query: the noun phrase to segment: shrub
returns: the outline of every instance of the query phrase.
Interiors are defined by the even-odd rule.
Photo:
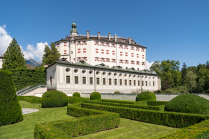
[[[168,126],[178,128],[190,126],[205,120],[208,119],[209,119],[209,115],[190,114],[185,113],[167,112],[158,111],[152,110],[147,110],[132,108],[121,107],[111,106],[102,105],[96,104],[85,103],[81,104],[82,109],[83,108],[93,109],[106,111],[118,113],[120,114],[120,117],[130,119],[139,121],[144,122],[151,123],[155,124]]]
[[[76,92],[74,92],[73,95],[73,97],[80,97],[80,93]]]
[[[118,126],[120,122],[120,118],[119,114],[95,110],[80,108],[73,105],[69,105],[67,109],[67,114],[78,117],[78,116],[81,118],[78,118],[70,120],[62,120],[53,122],[49,122],[35,125],[34,136],[34,138],[39,139],[53,139],[57,138],[62,139],[72,138],[78,136],[84,135],[96,132],[103,130],[110,129],[114,128]]]
[[[206,99],[196,95],[192,94],[183,94],[174,98],[168,102],[165,106],[165,111],[180,112],[187,113],[191,113],[202,114],[209,115],[209,101]]]
[[[23,117],[21,107],[18,101],[14,84],[13,77],[11,72],[6,70],[0,70],[0,126],[11,124],[19,122],[23,120]]]
[[[93,92],[92,94],[91,92],[90,99],[90,100],[99,99],[101,99],[101,94],[98,92]]]
[[[68,99],[67,95],[62,92],[56,90],[52,90],[52,91],[45,92],[42,97],[42,106],[43,108],[58,107],[67,106],[68,104]]]
[[[156,101],[156,97],[154,93],[148,92],[143,92],[139,94],[138,94],[136,98],[136,101],[151,100]]]
[[[114,94],[121,94],[121,92],[119,91],[115,91]]]

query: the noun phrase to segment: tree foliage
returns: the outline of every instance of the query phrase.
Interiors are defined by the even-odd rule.
[[[12,41],[9,45],[5,53],[4,54],[3,63],[2,67],[4,70],[17,69],[27,69],[26,62],[24,58],[24,54],[21,52],[21,48],[20,47],[14,37]]]
[[[179,61],[171,60],[172,61],[168,60],[165,60],[160,63],[159,61],[155,61],[150,68],[150,69],[155,71],[161,79],[161,85],[163,90],[167,90],[166,89],[174,87],[180,85],[181,81],[181,72],[179,70],[179,65],[180,65]]]
[[[57,50],[56,46],[55,48],[55,43],[52,43],[51,41],[50,47],[47,45],[45,45],[44,54],[42,58],[43,60],[42,59],[43,64],[48,65],[48,64],[52,64],[58,60],[59,60],[59,59],[61,55]]]

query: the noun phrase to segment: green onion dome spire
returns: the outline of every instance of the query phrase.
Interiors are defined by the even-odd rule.
[[[72,34],[73,33],[77,33],[78,35],[78,32],[76,28],[77,28],[75,23],[73,21],[72,26],[72,28],[70,32]]]

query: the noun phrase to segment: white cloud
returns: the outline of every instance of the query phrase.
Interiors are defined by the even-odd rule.
[[[6,52],[7,48],[11,42],[12,41],[12,37],[9,35],[5,29],[6,27],[6,25],[2,25],[4,26],[0,26],[0,56],[4,53]]]
[[[149,70],[150,70],[150,68],[154,62],[148,63],[150,62],[146,61],[145,66],[146,69]]]
[[[24,57],[26,60],[31,58],[36,59],[38,59],[38,61],[42,61],[42,57],[44,53],[44,51],[45,45],[49,45],[48,44],[47,42],[43,43],[41,42],[36,44],[38,45],[35,47],[34,46],[29,44],[26,46],[26,50],[23,50]]]

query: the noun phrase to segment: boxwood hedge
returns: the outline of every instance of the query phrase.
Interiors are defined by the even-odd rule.
[[[184,113],[167,112],[163,112],[151,110],[146,110],[133,108],[129,108],[112,106],[103,105],[87,103],[84,103],[80,105],[83,108],[93,109],[106,111],[118,113],[120,114],[120,117],[135,120],[150,123],[161,125],[169,126],[179,128],[193,125],[207,119],[209,119],[209,115],[192,114]]]
[[[0,72],[0,126],[11,124],[19,122],[23,120],[22,110],[17,98],[15,87],[12,74],[10,71],[4,70],[1,69]]]
[[[169,135],[161,137],[160,139],[208,139],[209,137],[209,120],[204,120],[206,121],[203,121],[197,124],[178,130],[175,132]]]
[[[156,97],[154,93],[148,92],[143,92],[139,94],[136,96],[136,101],[138,101],[151,100],[156,101]]]
[[[73,97],[80,97],[80,93],[76,92],[74,92],[73,95]]]
[[[135,108],[142,109],[153,110],[160,111],[164,111],[164,105],[158,106],[144,106],[133,104],[129,104],[117,103],[107,102],[93,101],[84,101],[84,103],[89,103],[98,104],[112,106],[122,107]]]
[[[119,114],[95,110],[80,108],[76,106],[72,105],[71,105],[67,107],[67,114],[71,115],[72,116],[81,117],[71,120],[64,120],[52,122],[49,122],[35,125],[34,136],[35,139],[59,139],[70,138],[74,137],[88,134],[96,132],[103,130],[110,129],[118,127],[120,120]]]
[[[101,99],[101,94],[98,92],[92,92],[90,96],[90,100],[96,100],[97,98],[97,100]]]
[[[187,113],[191,113],[202,114],[209,115],[209,100],[206,99],[202,97],[192,94],[182,94],[178,96],[169,101],[165,106],[165,111],[180,112]]]
[[[66,94],[62,92],[56,90],[52,90],[52,91],[45,92],[42,97],[42,106],[43,108],[58,107],[67,106],[68,104],[68,98]]]

